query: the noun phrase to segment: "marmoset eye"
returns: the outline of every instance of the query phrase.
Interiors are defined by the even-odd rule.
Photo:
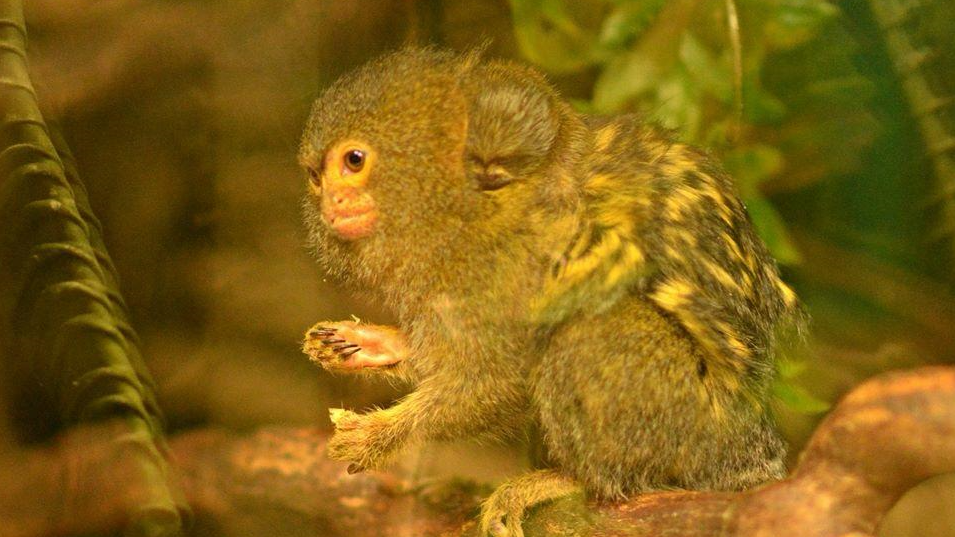
[[[355,149],[347,152],[344,157],[344,163],[347,170],[353,173],[357,173],[361,171],[365,163],[365,152]]]

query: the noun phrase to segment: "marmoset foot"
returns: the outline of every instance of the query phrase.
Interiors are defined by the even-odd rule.
[[[580,487],[575,481],[552,470],[539,470],[522,475],[499,486],[483,504],[480,523],[482,536],[499,537],[524,537],[522,522],[526,510],[539,504],[557,499],[581,491]]]

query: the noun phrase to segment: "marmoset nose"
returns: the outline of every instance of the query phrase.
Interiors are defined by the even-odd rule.
[[[321,205],[321,213],[326,225],[340,237],[347,240],[353,240],[367,236],[374,230],[377,220],[377,213],[374,200],[369,193],[360,189],[345,185],[330,186],[330,188],[324,190]]]
[[[323,189],[322,196],[322,202],[323,212],[330,212],[348,215],[359,212],[363,212],[373,207],[374,203],[373,199],[369,193],[363,189],[357,188],[349,185],[333,184],[329,184]]]
[[[355,204],[362,198],[362,192],[357,188],[346,185],[336,184],[327,184],[323,190],[323,204],[328,204],[334,207],[343,209]]]

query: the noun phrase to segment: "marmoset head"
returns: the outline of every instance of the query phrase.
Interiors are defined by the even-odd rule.
[[[408,49],[377,59],[338,80],[315,103],[301,144],[300,161],[310,176],[305,210],[313,241],[329,268],[340,275],[395,269],[399,259],[427,251],[425,258],[468,248],[493,248],[496,241],[527,228],[528,213],[542,203],[543,187],[560,147],[562,117],[570,113],[539,74],[522,66],[496,62],[482,64],[477,53],[462,55],[425,49]]]

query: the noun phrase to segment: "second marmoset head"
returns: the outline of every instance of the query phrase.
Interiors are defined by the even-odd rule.
[[[504,436],[533,424],[541,431],[547,479],[575,481],[597,497],[611,498],[660,487],[739,488],[781,475],[783,450],[768,409],[777,332],[798,317],[798,304],[754,230],[730,179],[710,157],[633,116],[589,117],[574,111],[539,73],[523,65],[428,49],[409,49],[377,59],[338,81],[317,100],[302,141],[300,160],[311,178],[304,209],[311,237],[324,267],[350,285],[376,294],[398,315],[398,328],[321,321],[306,335],[305,351],[327,368],[342,371],[379,371],[411,380],[416,389],[393,407],[364,414],[339,413],[329,452],[358,469],[380,467],[410,441],[477,435]],[[540,501],[542,487],[533,485],[527,502]]]

